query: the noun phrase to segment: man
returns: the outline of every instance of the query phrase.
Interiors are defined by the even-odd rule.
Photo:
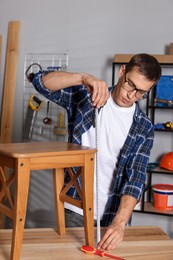
[[[147,97],[148,92],[153,88],[159,79],[161,74],[161,69],[159,64],[153,56],[144,53],[133,56],[126,66],[121,66],[118,73],[118,80],[117,85],[109,88],[105,82],[85,73],[77,73],[41,71],[37,73],[33,76],[32,82],[38,92],[57,104],[65,108],[67,112],[68,118],[69,142],[80,144],[92,147],[95,147],[95,130],[93,124],[94,107],[99,109],[98,118],[99,137],[98,164],[100,171],[99,195],[101,208],[100,212],[101,226],[108,226],[107,230],[98,244],[98,248],[109,250],[113,249],[123,240],[125,226],[130,218],[136,204],[140,199],[143,192],[146,178],[146,169],[149,159],[150,151],[153,144],[153,127],[150,121],[144,113],[140,110],[138,101]],[[74,222],[77,221],[76,225],[81,225],[79,222],[83,220],[81,210],[71,205],[66,205],[67,209],[66,213],[68,221]],[[70,191],[72,196],[76,196],[75,188]],[[68,227],[76,224],[67,223]],[[94,215],[96,220],[96,211]],[[69,177],[66,175],[67,181]]]

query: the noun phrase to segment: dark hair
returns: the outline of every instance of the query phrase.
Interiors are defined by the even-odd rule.
[[[141,53],[133,56],[127,64],[126,66],[125,73],[132,71],[135,67],[138,69],[141,74],[145,76],[148,80],[157,82],[160,78],[161,74],[161,67],[159,63],[155,57],[151,55],[145,53]]]

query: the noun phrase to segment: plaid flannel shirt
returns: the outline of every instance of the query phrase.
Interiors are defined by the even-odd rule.
[[[110,191],[104,213],[101,221],[101,225],[104,226],[110,225],[115,216],[120,204],[121,195],[130,195],[139,201],[144,190],[146,178],[146,170],[149,159],[151,149],[153,145],[154,132],[152,123],[140,108],[137,101],[132,125],[125,142],[120,152],[115,176],[112,182]],[[36,90],[45,97],[66,109],[68,120],[68,128],[69,136],[68,141],[74,143],[81,144],[81,135],[85,132],[92,126],[93,120],[92,121],[94,109],[91,104],[90,95],[84,85],[70,87],[57,91],[51,91],[46,89],[42,81],[42,75],[50,72],[48,70],[36,73],[32,82]],[[72,187],[69,194],[77,199],[77,191]],[[66,181],[68,182],[70,176],[66,176]],[[109,90],[112,91],[114,87],[110,87]]]

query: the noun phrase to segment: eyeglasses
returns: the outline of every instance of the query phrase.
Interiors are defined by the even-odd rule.
[[[136,91],[135,93],[135,97],[138,99],[143,100],[141,99],[146,99],[148,95],[148,92],[141,90],[137,88],[136,87],[133,82],[130,82],[132,81],[126,79],[126,73],[124,76],[124,82],[123,87],[126,91],[131,92]]]

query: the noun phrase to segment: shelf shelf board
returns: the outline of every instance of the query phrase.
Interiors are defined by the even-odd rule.
[[[158,132],[173,132],[173,130],[169,129],[156,129],[153,131]]]
[[[160,106],[152,105],[148,105],[148,108],[152,109],[150,108],[155,109],[173,109],[173,105],[169,106]]]
[[[172,175],[173,173],[173,171],[171,171],[158,167],[155,168],[151,170],[147,170],[147,172],[152,173],[165,174],[167,174]]]
[[[153,203],[147,202],[145,202],[144,205],[144,211],[140,210],[134,210],[134,212],[139,213],[153,214],[160,215],[169,216],[173,216],[173,210],[162,210],[156,209],[153,205]]]
[[[153,56],[156,58],[161,65],[173,65],[173,55],[168,55],[154,54]],[[131,59],[134,54],[115,54],[114,56],[113,63],[120,64],[129,62],[130,58]]]

